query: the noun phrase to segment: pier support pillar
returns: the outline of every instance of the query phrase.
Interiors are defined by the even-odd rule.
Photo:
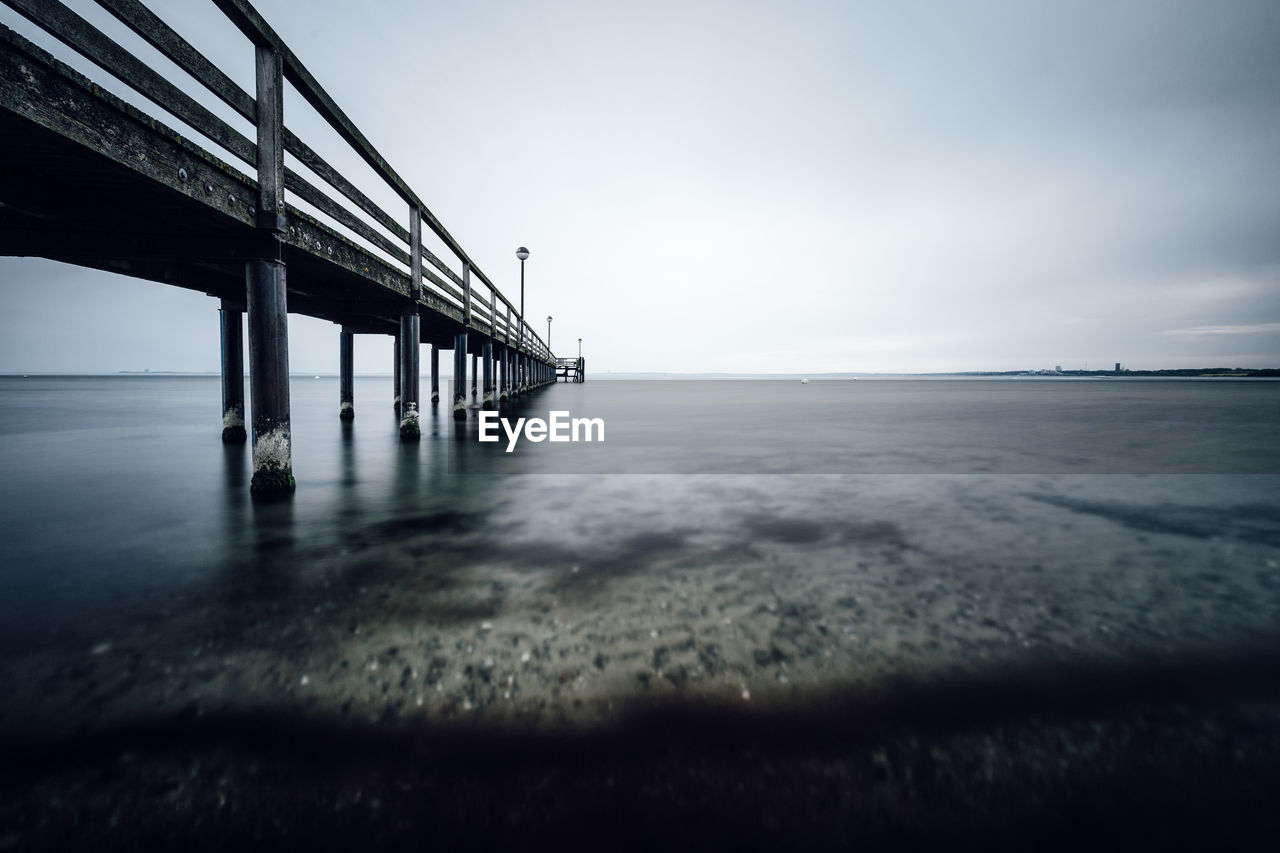
[[[431,403],[434,405],[439,403],[439,346],[432,344],[430,353],[431,393]]]
[[[340,334],[340,419],[344,421],[350,421],[354,420],[353,389],[353,373],[354,333],[344,330]]]
[[[477,396],[477,381],[479,372],[477,368],[478,354],[472,354],[471,359],[471,373],[470,377],[471,381],[471,395],[473,399]]]
[[[291,448],[287,313],[285,264],[278,259],[258,259],[246,262],[252,421],[252,492],[264,494],[288,492],[296,488],[291,465]]]
[[[400,337],[398,333],[393,336],[393,410],[398,413],[400,411],[401,389],[401,358]]]
[[[505,402],[508,400],[506,381],[507,381],[507,352],[506,347],[499,345],[495,366],[498,395],[498,403]]]
[[[242,320],[243,311],[238,308],[230,308],[224,299],[220,313],[223,426],[222,431],[222,443],[244,443],[247,438],[244,417],[244,366]]]
[[[420,430],[418,404],[419,390],[419,341],[420,319],[416,311],[400,316],[400,367],[401,385],[400,403],[400,436],[402,441],[415,442],[420,440]]]
[[[454,376],[453,414],[454,420],[466,420],[466,361],[467,335],[464,330],[456,335],[454,351],[454,364],[453,368]]]
[[[286,268],[283,259],[283,236],[287,229],[284,198],[283,167],[283,57],[271,45],[258,44],[255,54],[258,198],[255,218],[259,250],[246,264],[246,277],[252,417],[252,466],[251,492],[258,495],[285,494],[296,489],[291,460],[291,449]]]
[[[491,410],[495,408],[496,399],[494,385],[493,344],[491,339],[486,338],[482,346],[483,378],[483,400],[482,405],[484,409]]]

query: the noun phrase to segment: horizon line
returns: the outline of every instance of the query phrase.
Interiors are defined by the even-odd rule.
[[[775,378],[848,378],[882,376],[997,376],[1001,375],[1040,376],[1104,375],[1117,376],[1175,372],[1205,372],[1228,373],[1257,372],[1280,372],[1280,367],[1250,367],[1215,365],[1207,365],[1199,367],[1164,368],[1124,368],[1118,373],[1113,369],[1065,369],[1060,371],[1041,369],[914,371],[829,371],[823,372],[713,371],[599,371],[592,374],[594,378],[659,377]],[[55,370],[0,371],[0,376],[183,376],[216,377],[222,374],[217,370],[144,370],[105,371]],[[290,378],[320,377],[335,378],[340,374],[334,371],[289,371]],[[366,378],[391,378],[392,372],[356,372],[352,376]],[[452,373],[441,372],[441,377],[452,378]]]

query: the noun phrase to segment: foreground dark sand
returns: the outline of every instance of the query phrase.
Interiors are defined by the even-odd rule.
[[[225,578],[221,593],[171,601],[78,641],[39,643],[3,658],[7,696],[0,704],[0,849],[656,849],[935,849],[1275,849],[1280,823],[1280,528],[1273,480],[966,478],[657,479],[646,502],[636,480],[538,483],[537,501],[504,494],[525,523],[507,523],[501,507],[448,506],[349,538],[348,553],[308,552],[304,543],[263,539],[258,560]]]
[[[874,691],[828,692],[751,710],[714,703],[663,702],[625,714],[615,724],[590,730],[531,731],[470,724],[375,724],[295,709],[156,718],[48,741],[5,744],[3,849],[434,849],[511,847],[517,849],[924,849],[939,846],[984,849],[1274,849],[1280,818],[1274,806],[1280,793],[1280,665],[1274,656],[1238,652],[1232,660],[1172,666],[1005,672],[994,678],[903,682]]]

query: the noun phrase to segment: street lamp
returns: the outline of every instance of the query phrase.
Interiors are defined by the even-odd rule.
[[[548,334],[547,347],[549,353],[551,350],[551,328],[552,316],[548,315],[547,319],[548,327]]]
[[[579,360],[581,357],[581,352],[582,338],[578,338],[579,350]]]
[[[516,251],[516,255],[519,260],[521,265],[520,292],[520,326],[518,342],[521,346],[523,341],[523,330],[524,322],[523,318],[524,310],[524,262],[529,257],[530,253],[526,247],[520,246]]]

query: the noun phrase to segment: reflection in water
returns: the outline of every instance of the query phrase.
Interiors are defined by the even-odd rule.
[[[272,555],[292,548],[295,543],[294,519],[295,505],[292,495],[281,499],[263,500],[252,500],[253,516],[253,532],[254,552],[260,556]]]
[[[342,478],[341,482],[343,486],[348,488],[356,484],[356,447],[354,439],[354,423],[350,421],[341,421]]]
[[[249,482],[249,460],[250,452],[245,442],[222,445],[224,484],[223,516],[225,534],[230,541],[236,538],[247,520],[246,514],[250,501],[248,486]]]

